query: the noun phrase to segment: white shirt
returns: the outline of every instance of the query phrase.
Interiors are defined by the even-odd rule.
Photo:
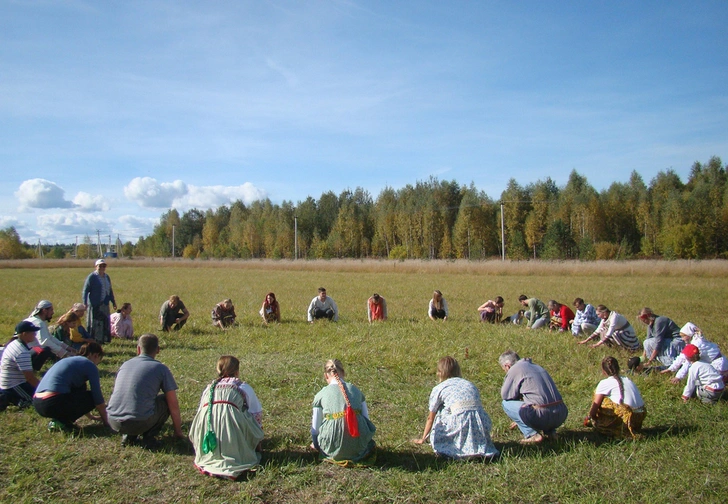
[[[697,387],[699,386],[717,391],[724,389],[725,385],[721,376],[711,365],[700,361],[698,361],[691,364],[688,374],[688,380],[682,394],[683,397],[691,397],[695,392]]]
[[[627,377],[621,376],[624,391],[623,403],[629,406],[633,409],[644,408],[644,401],[639,391],[634,383]],[[595,393],[609,397],[611,401],[616,404],[620,404],[620,393],[618,381],[616,377],[611,376],[603,380],[598,384]]]

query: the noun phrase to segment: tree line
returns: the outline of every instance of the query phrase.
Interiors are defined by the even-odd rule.
[[[434,178],[398,189],[386,187],[375,199],[363,188],[336,193],[324,192],[317,200],[310,196],[303,201],[274,204],[268,199],[246,205],[240,201],[212,210],[193,209],[181,214],[174,208],[164,213],[150,235],[123,246],[126,255],[158,257],[215,258],[309,258],[469,259],[476,260],[502,257],[502,233],[507,259],[577,259],[581,260],[647,258],[728,258],[728,190],[725,167],[718,156],[703,164],[694,162],[686,183],[671,169],[662,171],[647,184],[639,174],[633,171],[627,183],[615,182],[606,190],[596,191],[580,173],[572,171],[565,186],[559,188],[550,177],[524,186],[512,177],[497,202],[471,184],[467,186]],[[6,256],[6,235],[16,232],[11,227],[0,233],[0,259]]]

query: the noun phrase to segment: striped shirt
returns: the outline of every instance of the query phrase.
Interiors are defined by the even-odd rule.
[[[15,339],[5,347],[0,364],[0,389],[6,390],[17,386],[27,381],[23,371],[33,371],[31,360],[31,353],[27,346],[19,339]]]

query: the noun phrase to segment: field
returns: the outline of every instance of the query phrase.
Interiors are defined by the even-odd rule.
[[[204,386],[213,379],[217,357],[229,353],[241,359],[241,376],[253,386],[264,407],[264,469],[243,482],[229,482],[199,475],[192,465],[193,453],[188,443],[171,439],[171,424],[163,434],[164,447],[154,453],[138,447],[121,448],[118,434],[85,419],[78,421],[83,428],[76,436],[46,431],[47,422],[32,410],[0,412],[0,501],[9,502],[661,502],[724,502],[728,491],[728,401],[712,406],[680,401],[681,386],[673,385],[663,376],[634,377],[648,406],[644,439],[634,442],[608,440],[581,426],[600,376],[600,360],[614,354],[624,368],[628,354],[606,348],[592,349],[577,345],[572,335],[478,323],[476,307],[498,294],[506,299],[505,313],[516,312],[519,293],[569,303],[577,296],[625,314],[643,340],[646,329],[635,318],[643,305],[682,324],[690,320],[703,328],[706,335],[728,352],[728,322],[724,314],[728,282],[728,262],[538,263],[360,262],[223,262],[135,261],[119,259],[108,267],[118,304],[131,301],[136,332],[159,333],[163,348],[158,359],[170,367],[176,379],[185,430],[193,418]],[[495,463],[451,462],[436,458],[428,446],[414,446],[409,440],[422,434],[437,358],[450,354],[460,361],[464,377],[477,385],[494,426],[492,435],[503,456]],[[311,399],[323,385],[322,362],[335,356],[344,362],[349,380],[365,392],[378,443],[377,463],[371,468],[345,469],[318,462],[308,449]],[[571,413],[557,440],[523,448],[499,404],[503,375],[496,358],[509,347],[547,368],[556,382]],[[5,339],[40,299],[51,299],[57,314],[79,300],[83,281],[93,267],[82,261],[45,261],[0,263],[0,331]],[[179,334],[163,335],[158,332],[158,309],[170,294],[178,294],[191,311],[191,320]],[[99,366],[105,398],[110,397],[117,368],[136,353],[133,342],[115,341],[106,346],[107,355]],[[340,308],[340,323],[305,323],[305,309],[319,286],[325,286]],[[212,328],[209,310],[227,296],[234,301],[241,325],[225,333]],[[283,323],[264,328],[257,313],[267,291],[275,291],[281,304]],[[375,291],[387,298],[390,321],[373,325],[366,323],[365,301]],[[450,321],[437,323],[428,320],[425,310],[433,289],[441,289],[450,307]]]

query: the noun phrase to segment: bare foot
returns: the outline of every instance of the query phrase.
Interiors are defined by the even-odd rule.
[[[512,422],[509,426],[509,430],[513,430],[517,428],[518,426],[516,422]]]
[[[530,444],[536,444],[541,443],[544,439],[542,435],[538,433],[530,437],[526,438],[525,438],[519,441],[520,443],[525,445]]]

